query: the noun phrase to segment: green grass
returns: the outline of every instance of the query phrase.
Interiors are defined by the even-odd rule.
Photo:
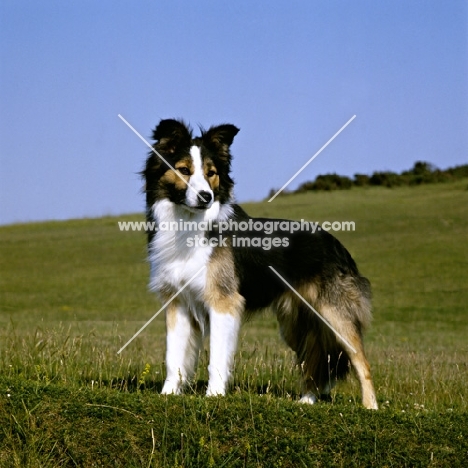
[[[362,410],[357,380],[352,376],[335,388],[331,400],[307,408],[297,403],[300,389],[292,353],[280,342],[275,318],[267,314],[243,326],[231,392],[224,398],[204,398],[207,357],[205,353],[192,388],[182,397],[159,396],[164,376],[164,319],[160,316],[118,356],[116,352],[160,306],[147,289],[148,271],[144,233],[118,231],[117,220],[141,220],[141,216],[15,225],[0,227],[0,467],[115,466],[135,467],[192,466],[291,466],[468,466],[468,324],[466,308],[468,301],[468,180],[455,183],[393,189],[369,188],[340,192],[318,192],[278,197],[274,202],[243,205],[251,215],[322,221],[355,221],[356,231],[334,233],[353,254],[363,274],[372,281],[374,296],[374,321],[365,339],[380,408],[377,412]]]

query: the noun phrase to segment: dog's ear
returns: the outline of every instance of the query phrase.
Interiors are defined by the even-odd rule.
[[[156,143],[155,147],[159,150],[169,153],[173,153],[181,147],[190,147],[192,136],[191,130],[184,122],[172,119],[161,120],[154,130],[152,136]]]
[[[223,124],[218,126],[210,128],[207,132],[203,133],[202,137],[203,141],[207,147],[215,148],[220,156],[229,157],[229,149],[235,137],[240,130],[232,124]]]

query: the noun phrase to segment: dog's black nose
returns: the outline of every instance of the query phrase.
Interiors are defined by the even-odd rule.
[[[206,191],[200,191],[198,194],[198,204],[204,206],[208,205],[212,200],[212,196],[210,192]]]

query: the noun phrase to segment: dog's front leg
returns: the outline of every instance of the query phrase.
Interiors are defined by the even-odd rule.
[[[202,340],[200,328],[196,326],[188,308],[175,301],[168,306],[166,313],[167,344],[166,355],[166,363],[167,375],[161,394],[180,394],[184,386],[193,376],[198,358],[199,351]]]
[[[209,373],[209,379],[207,392],[207,396],[225,395],[231,373],[241,320],[239,314],[219,312],[211,308],[209,313],[210,323],[210,360],[208,369]]]

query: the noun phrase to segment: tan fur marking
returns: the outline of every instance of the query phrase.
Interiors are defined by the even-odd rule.
[[[179,169],[183,167],[184,167],[188,168],[192,173],[193,171],[193,166],[192,159],[188,157],[180,160],[175,163],[175,169]]]
[[[177,309],[185,305],[178,298],[174,298],[166,308],[165,310],[166,318],[166,332],[174,329],[176,325],[177,319]],[[159,290],[159,296],[161,303],[165,303],[169,301],[177,292],[174,288],[170,287]],[[196,331],[200,333],[200,326],[191,313],[190,316],[190,320],[192,328]]]
[[[177,308],[181,306],[180,300],[176,297],[169,303],[165,310],[166,322],[166,327],[168,331],[173,329],[176,324],[176,316]],[[158,292],[158,296],[161,303],[164,304],[170,300],[178,291],[170,285],[166,284],[161,287]]]
[[[219,177],[216,173],[216,175],[210,178],[208,178],[208,182],[212,190],[215,192],[219,189]]]
[[[204,165],[203,169],[205,176],[205,178],[208,182],[212,190],[215,191],[219,188],[219,177],[218,172],[216,167],[211,159],[207,159],[204,161]],[[208,175],[210,171],[214,171],[215,175],[209,176]]]
[[[291,291],[287,291],[279,298],[274,306],[280,326],[281,335],[285,342],[296,352],[300,352],[300,348],[304,347],[304,342],[300,342],[304,339],[298,332],[298,328],[301,328],[301,318],[298,311],[303,308],[303,304],[296,294]],[[307,283],[297,288],[298,293],[310,304],[315,308],[318,296],[318,287],[313,283]]]
[[[216,248],[213,253],[207,272],[207,282],[205,292],[205,300],[210,307],[214,308],[217,312],[229,314],[237,316],[241,316],[244,308],[244,298],[237,292],[238,286],[238,280],[235,276],[234,264],[232,254],[229,248]]]
[[[178,303],[176,299],[175,299],[167,306],[166,311],[166,327],[167,331],[172,330],[174,329],[176,325],[177,315],[177,308],[180,304]]]
[[[302,303],[302,302],[294,292],[288,290],[278,299],[273,307],[275,308],[282,317],[286,318],[286,315],[290,314],[297,310]],[[317,304],[319,293],[317,285],[313,283],[308,283],[296,288],[296,291],[310,304],[315,308],[317,308]]]
[[[186,176],[182,175],[182,177],[181,177],[172,170],[169,170],[161,177],[160,182],[161,180],[161,185],[171,185],[175,186],[178,190],[182,190],[186,188],[187,186],[186,180],[187,182],[190,176]]]
[[[357,333],[348,338],[351,343],[358,352],[356,353],[349,353],[349,357],[359,379],[361,388],[363,406],[369,409],[378,409],[378,405],[376,399],[375,392],[371,376],[370,366],[365,355],[361,338]]]

